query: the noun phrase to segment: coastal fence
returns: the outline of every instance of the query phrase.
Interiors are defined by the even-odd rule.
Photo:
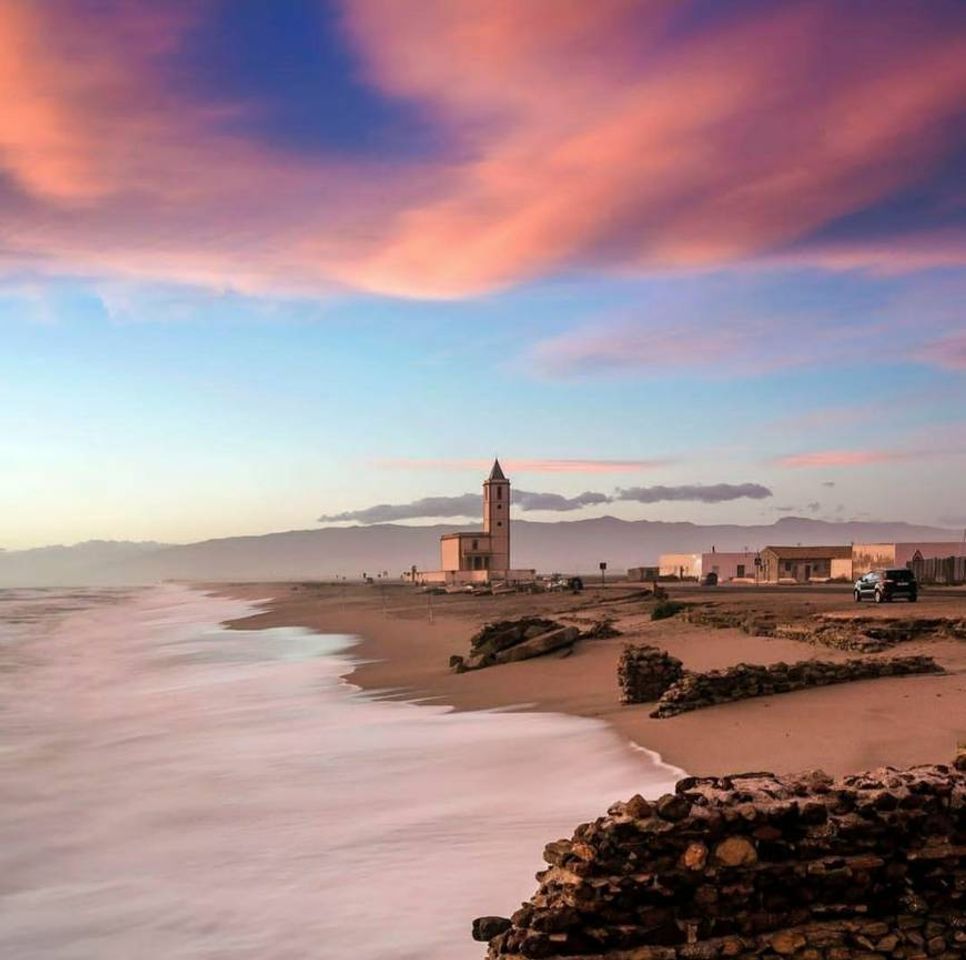
[[[936,557],[913,560],[908,564],[919,582],[925,584],[966,584],[966,557],[960,556]]]

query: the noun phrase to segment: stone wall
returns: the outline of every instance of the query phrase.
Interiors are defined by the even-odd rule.
[[[673,793],[651,803],[638,796],[610,808],[607,815],[577,828],[572,838],[548,844],[543,856],[549,867],[538,874],[539,891],[510,918],[484,917],[473,926],[477,938],[490,937],[488,958],[584,958],[588,960],[870,960],[961,960],[966,952],[966,773],[953,766],[938,765],[901,770],[887,768],[835,780],[819,772],[784,779],[767,773],[681,780]]]
[[[621,693],[621,702],[628,704],[656,701],[673,684],[684,676],[683,664],[680,660],[654,646],[625,644],[618,665],[618,681]]]
[[[874,659],[852,658],[844,662],[811,660],[788,664],[781,662],[767,666],[741,663],[727,669],[698,673],[688,671],[678,680],[664,690],[650,716],[656,718],[664,718],[704,707],[745,699],[790,692],[815,687],[879,678],[943,672],[942,668],[929,656],[911,656]]]

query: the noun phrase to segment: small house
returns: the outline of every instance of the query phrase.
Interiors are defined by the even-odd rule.
[[[768,546],[761,551],[761,579],[766,582],[805,582],[841,579],[850,580],[852,576],[852,546]]]

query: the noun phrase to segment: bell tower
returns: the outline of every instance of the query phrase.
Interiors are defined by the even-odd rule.
[[[483,482],[484,504],[483,532],[490,537],[490,569],[494,571],[510,570],[510,482],[505,476],[497,458],[487,480]]]

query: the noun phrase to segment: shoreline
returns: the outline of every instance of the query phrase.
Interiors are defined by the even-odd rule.
[[[625,641],[653,643],[670,651],[692,669],[715,669],[739,662],[768,663],[809,659],[843,660],[852,654],[795,641],[749,636],[735,629],[715,629],[674,621],[653,622],[630,588],[590,591],[578,598],[560,594],[475,597],[460,595],[429,597],[406,588],[260,582],[248,584],[194,584],[210,592],[261,604],[258,613],[225,623],[232,630],[298,625],[317,632],[350,634],[359,638],[352,652],[360,661],[344,678],[376,698],[445,704],[457,711],[502,709],[566,714],[604,721],[630,748],[642,749],[666,767],[699,775],[720,775],[743,770],[768,770],[780,773],[819,768],[835,774],[887,765],[905,766],[940,761],[953,753],[966,732],[952,703],[966,703],[966,643],[954,640],[904,642],[901,653],[931,653],[951,671],[944,675],[878,679],[737,702],[657,721],[648,717],[650,705],[621,706],[617,695],[616,662]],[[623,634],[611,639],[580,642],[569,655],[553,655],[462,674],[449,672],[449,655],[466,653],[469,636],[485,621],[528,614],[548,616],[584,627],[610,616]],[[834,593],[816,602],[834,611],[844,605],[842,598]],[[962,597],[949,602],[958,617],[966,614]],[[904,616],[905,606],[887,612]],[[912,612],[925,616],[924,603]]]

